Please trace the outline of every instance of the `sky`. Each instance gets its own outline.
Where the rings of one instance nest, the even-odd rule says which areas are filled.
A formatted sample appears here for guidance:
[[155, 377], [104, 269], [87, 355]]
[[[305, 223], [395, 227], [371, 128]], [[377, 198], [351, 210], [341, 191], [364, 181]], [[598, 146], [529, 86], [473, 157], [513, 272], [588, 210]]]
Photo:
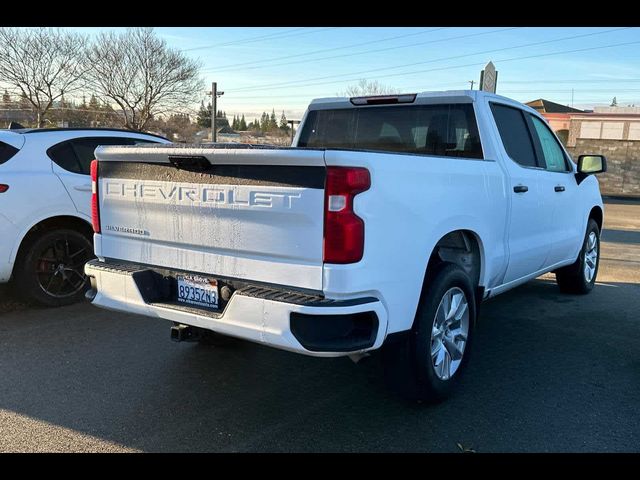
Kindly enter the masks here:
[[[618, 27], [435, 27], [316, 27], [163, 27], [154, 29], [168, 44], [200, 62], [202, 75], [208, 86], [202, 91], [202, 99], [206, 101], [211, 82], [215, 81], [224, 94], [218, 101], [218, 108], [229, 115], [244, 114], [248, 121], [266, 111], [284, 112], [289, 119], [299, 119], [312, 99], [339, 95], [360, 79], [375, 81], [405, 93], [435, 90], [470, 89], [472, 79], [477, 90], [481, 70], [488, 61], [493, 61], [498, 72], [497, 93], [524, 102], [540, 98], [579, 108], [590, 108], [596, 105], [609, 105], [615, 95], [618, 105], [640, 104], [640, 28]], [[90, 35], [96, 35], [101, 30], [123, 30], [119, 28], [74, 28]]]

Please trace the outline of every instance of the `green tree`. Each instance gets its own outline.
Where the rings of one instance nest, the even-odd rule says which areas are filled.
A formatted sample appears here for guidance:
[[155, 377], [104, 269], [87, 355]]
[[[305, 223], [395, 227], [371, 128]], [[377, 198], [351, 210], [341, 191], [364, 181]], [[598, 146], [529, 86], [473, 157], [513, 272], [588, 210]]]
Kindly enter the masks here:
[[92, 94], [88, 105], [90, 110], [99, 110], [100, 106], [98, 101], [95, 95], [93, 94]]
[[269, 118], [268, 129], [270, 131], [275, 131], [278, 127], [278, 125], [274, 109], [272, 109], [272, 112]]
[[289, 130], [289, 127], [287, 119], [283, 109], [282, 114], [280, 120], [279, 128], [285, 132]]
[[264, 132], [268, 131], [269, 125], [269, 117], [266, 112], [263, 112], [261, 116], [260, 125], [260, 130]]
[[246, 131], [248, 128], [248, 126], [247, 126], [244, 114], [243, 114], [240, 121], [239, 126], [239, 130], [242, 131]]
[[198, 112], [196, 122], [198, 126], [206, 128], [211, 126], [211, 114], [212, 106], [210, 102], [205, 108], [204, 101], [201, 101], [200, 108]]

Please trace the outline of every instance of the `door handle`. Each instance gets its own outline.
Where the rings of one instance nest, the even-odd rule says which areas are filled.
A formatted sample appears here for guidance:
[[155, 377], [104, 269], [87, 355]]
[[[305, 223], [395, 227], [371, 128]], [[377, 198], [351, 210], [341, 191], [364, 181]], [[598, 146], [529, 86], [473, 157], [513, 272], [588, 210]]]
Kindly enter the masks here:
[[557, 186], [554, 187], [555, 192], [563, 192], [565, 191], [565, 187], [561, 185]]
[[83, 185], [75, 185], [73, 188], [78, 191], [84, 192], [88, 192], [92, 191], [92, 188], [91, 184], [85, 184]]
[[525, 193], [528, 191], [528, 187], [524, 185], [518, 185], [513, 187], [513, 191], [516, 193]]

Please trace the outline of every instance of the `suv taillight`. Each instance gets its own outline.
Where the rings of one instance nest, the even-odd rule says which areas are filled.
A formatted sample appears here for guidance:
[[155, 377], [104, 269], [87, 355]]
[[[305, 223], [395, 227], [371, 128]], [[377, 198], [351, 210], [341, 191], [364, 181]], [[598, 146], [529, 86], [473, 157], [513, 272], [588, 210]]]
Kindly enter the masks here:
[[100, 233], [100, 219], [99, 215], [98, 192], [98, 160], [92, 160], [90, 167], [90, 172], [92, 188], [91, 203], [91, 209], [92, 223], [93, 229], [95, 233]]
[[364, 245], [364, 221], [353, 212], [353, 200], [356, 195], [370, 188], [371, 181], [369, 172], [366, 168], [354, 167], [327, 167], [325, 190], [323, 261], [327, 263], [341, 264], [354, 263], [360, 261], [363, 255]]

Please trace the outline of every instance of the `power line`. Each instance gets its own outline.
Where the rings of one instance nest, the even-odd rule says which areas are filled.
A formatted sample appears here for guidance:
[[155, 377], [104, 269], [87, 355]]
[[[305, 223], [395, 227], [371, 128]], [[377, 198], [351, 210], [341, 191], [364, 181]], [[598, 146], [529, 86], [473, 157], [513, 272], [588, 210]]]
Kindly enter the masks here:
[[596, 79], [592, 80], [578, 79], [552, 80], [547, 80], [540, 79], [536, 80], [513, 80], [501, 81], [501, 83], [542, 83], [621, 83], [636, 82], [640, 82], [640, 79]]
[[[411, 36], [421, 35], [445, 29], [446, 27], [439, 27], [441, 28], [430, 29], [418, 32], [414, 32], [406, 34], [364, 42], [337, 47], [318, 50], [303, 53], [253, 61], [234, 64], [225, 65], [218, 67], [206, 69], [202, 71], [214, 70], [219, 71], [221, 70], [228, 71], [238, 70], [238, 68], [233, 68], [252, 64], [269, 62], [312, 55], [325, 52], [351, 48], [361, 46], [388, 41]], [[252, 68], [264, 68], [261, 66], [256, 67], [249, 67]], [[304, 60], [307, 61], [314, 61], [319, 59], [313, 59], [311, 60]], [[290, 62], [294, 64], [298, 62]]]
[[[632, 27], [624, 27], [604, 31], [578, 35], [543, 41], [496, 49], [487, 50], [461, 55], [443, 57], [420, 62], [416, 62], [388, 67], [384, 67], [362, 71], [321, 77], [317, 77], [294, 81], [269, 84], [259, 87], [241, 87], [233, 90], [233, 92], [263, 90], [269, 90], [269, 87], [291, 86], [300, 83], [317, 80], [322, 80], [347, 76], [364, 74], [381, 71], [408, 67], [441, 61], [467, 57], [477, 55], [491, 53], [495, 53], [508, 50], [528, 47], [585, 37], [603, 34], [626, 29]], [[414, 72], [404, 72], [399, 74], [385, 75], [378, 78], [410, 74]], [[321, 84], [338, 83], [343, 80], [336, 82], [330, 82], [309, 84], [304, 86], [311, 86]], [[457, 67], [442, 67], [442, 68], [431, 70], [425, 70], [424, 72]], [[359, 78], [344, 80], [346, 81], [358, 80]]]
[[[222, 47], [232, 45], [250, 43], [260, 40], [267, 39], [271, 40], [303, 35], [334, 29], [339, 27], [331, 27], [321, 28], [314, 30], [309, 30], [308, 27], [299, 27], [291, 30], [264, 35], [233, 41], [185, 49], [181, 50], [185, 52], [205, 49]], [[298, 33], [293, 33], [301, 30], [307, 30], [306, 32]]]
[[[499, 29], [486, 32], [475, 33], [420, 42], [415, 43], [370, 50], [331, 56], [308, 59], [291, 62], [281, 63], [273, 65], [260, 65], [251, 67], [247, 67], [243, 69], [237, 69], [225, 70], [224, 72], [239, 70], [276, 67], [295, 64], [315, 62], [334, 59], [367, 54], [412, 47], [435, 43], [473, 37], [517, 29], [522, 27], [508, 27], [510, 28]], [[296, 56], [306, 55], [304, 53]]]
[[[531, 89], [525, 90], [521, 89], [517, 90], [501, 90], [501, 92], [522, 93], [544, 92], [545, 93], [560, 92], [558, 93], [573, 91], [577, 92], [613, 92], [640, 91], [640, 89], [621, 89], [613, 87], [605, 89], [587, 89], [583, 90], [577, 89], [572, 89], [568, 87], [564, 89]], [[263, 95], [258, 95], [233, 97], [234, 101], [240, 100], [261, 99], [284, 98], [307, 98], [311, 97], [315, 98], [331, 96], [337, 95], [329, 95], [325, 92], [314, 94], [304, 94], [282, 95], [270, 95], [266, 97]], [[463, 84], [465, 82], [456, 82], [452, 81], [444, 84], [430, 85], [426, 87], [422, 85], [418, 87], [406, 87], [402, 89], [404, 92], [421, 91], [426, 91], [442, 87], [447, 87], [447, 89], [457, 89], [453, 85], [455, 83]], [[461, 86], [459, 89], [463, 89]]]

